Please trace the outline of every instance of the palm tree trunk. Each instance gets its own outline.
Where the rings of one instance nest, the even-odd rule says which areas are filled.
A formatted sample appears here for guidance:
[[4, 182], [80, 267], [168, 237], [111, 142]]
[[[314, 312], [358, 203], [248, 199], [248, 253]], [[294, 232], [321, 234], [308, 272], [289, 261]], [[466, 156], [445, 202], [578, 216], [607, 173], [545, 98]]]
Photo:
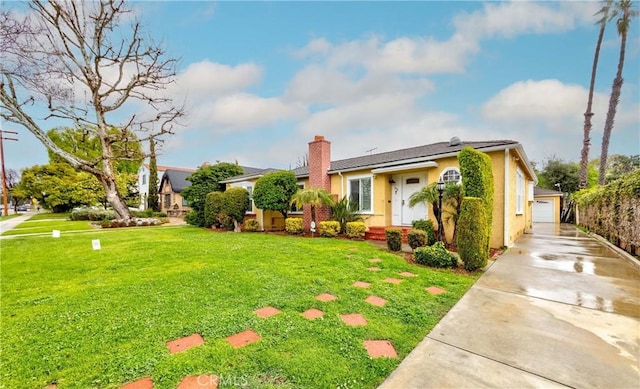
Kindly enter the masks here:
[[581, 160], [579, 180], [579, 188], [583, 189], [587, 187], [587, 179], [588, 161], [590, 145], [590, 132], [592, 128], [592, 124], [591, 120], [593, 116], [592, 107], [595, 84], [599, 55], [606, 25], [606, 19], [602, 21], [596, 46], [592, 68], [589, 93], [588, 98], [587, 108], [584, 114], [584, 126], [583, 147], [581, 153]]
[[[600, 186], [605, 184], [606, 165], [607, 161], [609, 143], [619, 100], [623, 83], [622, 73], [624, 64], [626, 45], [627, 31], [624, 27], [620, 32], [621, 36], [621, 40], [620, 53], [616, 77], [614, 80], [612, 87], [612, 91], [609, 102], [609, 107], [605, 123], [602, 144], [602, 149], [600, 158], [599, 181]], [[629, 9], [627, 8], [623, 10], [622, 23], [627, 24], [629, 16]]]

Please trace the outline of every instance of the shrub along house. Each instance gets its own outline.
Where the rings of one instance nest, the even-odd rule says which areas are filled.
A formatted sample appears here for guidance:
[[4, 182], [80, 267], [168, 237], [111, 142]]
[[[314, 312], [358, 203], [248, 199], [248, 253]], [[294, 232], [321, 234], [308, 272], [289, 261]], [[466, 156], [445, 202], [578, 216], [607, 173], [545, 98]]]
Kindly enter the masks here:
[[[317, 136], [309, 144], [308, 165], [294, 170], [300, 188], [312, 187], [325, 189], [337, 198], [348, 197], [356, 202], [368, 228], [368, 237], [384, 236], [384, 228], [391, 226], [410, 227], [413, 220], [430, 219], [437, 225], [429, 207], [422, 203], [414, 207], [409, 207], [409, 197], [427, 184], [440, 181], [461, 183], [461, 177], [457, 156], [462, 147], [469, 146], [487, 154], [491, 159], [494, 181], [494, 199], [491, 247], [509, 246], [518, 237], [531, 228], [532, 218], [533, 188], [537, 182], [537, 178], [521, 144], [515, 141], [506, 140], [462, 142], [455, 138], [448, 142], [442, 142], [382, 153], [331, 161], [330, 152], [331, 143], [322, 136]], [[278, 212], [262, 211], [252, 206], [251, 217], [255, 217], [265, 229], [280, 229], [285, 226], [281, 216]], [[224, 181], [228, 187], [239, 186], [247, 188], [250, 192], [257, 179], [272, 169], [252, 174], [233, 177]], [[309, 211], [305, 208], [304, 212], [291, 212], [289, 216], [298, 216], [305, 218], [305, 228], [309, 229], [310, 219]], [[330, 215], [325, 208], [318, 213], [318, 220], [326, 220]], [[446, 235], [451, 239], [452, 227], [445, 224]]]

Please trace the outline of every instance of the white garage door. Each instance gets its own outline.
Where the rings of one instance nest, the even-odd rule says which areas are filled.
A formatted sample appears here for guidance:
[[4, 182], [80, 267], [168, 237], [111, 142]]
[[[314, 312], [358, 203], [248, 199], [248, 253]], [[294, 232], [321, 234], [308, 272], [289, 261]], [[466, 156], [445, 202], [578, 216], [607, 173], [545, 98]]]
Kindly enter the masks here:
[[555, 216], [554, 204], [554, 200], [535, 200], [533, 205], [532, 216], [533, 222], [545, 222], [554, 223], [555, 221], [554, 214]]

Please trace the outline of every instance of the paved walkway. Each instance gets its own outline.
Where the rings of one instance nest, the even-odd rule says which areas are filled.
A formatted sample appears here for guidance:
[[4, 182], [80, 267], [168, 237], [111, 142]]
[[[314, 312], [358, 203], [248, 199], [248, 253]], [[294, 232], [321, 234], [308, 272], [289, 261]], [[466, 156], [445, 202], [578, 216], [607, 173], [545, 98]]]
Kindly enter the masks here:
[[1, 221], [0, 222], [0, 234], [6, 231], [10, 230], [14, 228], [19, 224], [25, 221], [31, 217], [36, 213], [34, 212], [31, 211], [20, 214], [22, 215], [16, 217]]
[[520, 237], [512, 248], [500, 257], [379, 388], [386, 389], [405, 388], [556, 387], [599, 388], [640, 388], [640, 271], [638, 266], [618, 254], [606, 244], [587, 235], [570, 225], [536, 224], [532, 233]]

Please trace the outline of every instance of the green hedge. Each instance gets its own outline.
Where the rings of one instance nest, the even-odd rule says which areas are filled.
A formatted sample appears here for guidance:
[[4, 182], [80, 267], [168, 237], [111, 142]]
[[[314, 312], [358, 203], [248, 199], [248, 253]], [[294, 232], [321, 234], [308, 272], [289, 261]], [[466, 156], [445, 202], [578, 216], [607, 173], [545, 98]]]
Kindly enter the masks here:
[[412, 223], [412, 228], [415, 230], [421, 230], [426, 233], [427, 237], [426, 245], [430, 246], [434, 244], [436, 240], [435, 228], [432, 220], [413, 220]]
[[111, 210], [96, 209], [88, 208], [81, 208], [83, 209], [73, 210], [69, 218], [74, 221], [79, 221], [83, 220], [96, 221], [111, 220], [115, 219], [115, 212]]
[[467, 270], [474, 270], [486, 266], [489, 255], [486, 236], [481, 232], [487, 230], [486, 225], [487, 221], [485, 213], [485, 208], [482, 199], [473, 197], [464, 197], [461, 206], [461, 212], [458, 222], [457, 243], [458, 253]]
[[482, 199], [486, 221], [486, 228], [485, 242], [488, 253], [490, 241], [492, 234], [492, 222], [494, 191], [494, 182], [491, 158], [486, 154], [469, 147], [465, 147], [458, 153], [458, 158], [461, 172], [463, 189], [465, 197], [474, 197]]
[[247, 219], [244, 223], [244, 230], [248, 232], [256, 232], [261, 231], [261, 227], [259, 221], [255, 219]]
[[339, 222], [337, 221], [323, 221], [319, 222], [319, 232], [321, 236], [326, 237], [335, 237], [339, 234], [341, 227]]
[[389, 250], [397, 252], [401, 251], [402, 240], [402, 230], [398, 228], [392, 228], [386, 228], [385, 233], [387, 246]]
[[427, 233], [422, 230], [413, 229], [408, 232], [407, 237], [408, 243], [410, 247], [414, 250], [420, 247], [426, 246], [427, 242]]
[[366, 227], [364, 222], [358, 221], [352, 222], [346, 222], [346, 232], [347, 236], [351, 239], [357, 240], [361, 240], [365, 238]]
[[415, 248], [414, 255], [416, 262], [427, 266], [444, 268], [457, 266], [457, 256], [447, 250], [443, 242], [437, 242], [431, 246]]
[[204, 222], [206, 227], [212, 227], [210, 226], [220, 227], [222, 223], [222, 211], [224, 200], [222, 192], [214, 191], [216, 192], [211, 192], [206, 195], [205, 203], [204, 208]]
[[623, 176], [605, 186], [598, 186], [590, 189], [577, 192], [572, 195], [576, 204], [577, 218], [578, 224], [603, 237], [635, 256], [640, 256], [640, 169]]
[[285, 231], [290, 234], [302, 234], [303, 232], [303, 219], [301, 218], [289, 218], [285, 219]]

